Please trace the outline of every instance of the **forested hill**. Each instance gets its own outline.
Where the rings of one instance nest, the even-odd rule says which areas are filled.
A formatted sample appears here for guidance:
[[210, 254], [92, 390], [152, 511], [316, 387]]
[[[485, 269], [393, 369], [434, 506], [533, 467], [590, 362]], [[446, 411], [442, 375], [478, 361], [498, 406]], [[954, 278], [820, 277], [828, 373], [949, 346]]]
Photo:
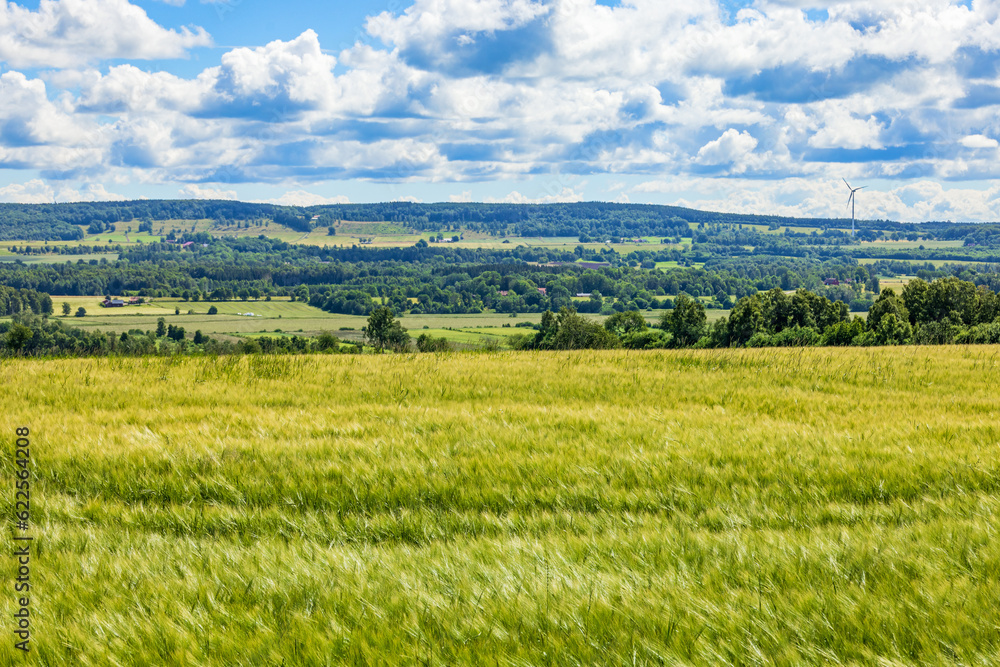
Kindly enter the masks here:
[[182, 200], [138, 200], [136, 201], [68, 203], [56, 204], [0, 204], [0, 240], [71, 240], [84, 238], [86, 232], [99, 233], [110, 224], [129, 221], [146, 222], [173, 220], [193, 220], [212, 219], [222, 221], [262, 219], [271, 219], [290, 226], [306, 225], [310, 217], [299, 209], [271, 205], [226, 201]]
[[[221, 222], [256, 220], [270, 220], [303, 231], [340, 221], [391, 221], [426, 231], [445, 231], [459, 228], [519, 236], [573, 236], [688, 235], [688, 223], [747, 225], [778, 225], [786, 227], [828, 228], [849, 226], [851, 221], [840, 218], [796, 218], [711, 212], [671, 206], [593, 202], [549, 204], [434, 203], [430, 204], [400, 202], [299, 207], [216, 200], [139, 200], [133, 201], [53, 204], [0, 204], [0, 240], [70, 240], [83, 238], [86, 232], [99, 233], [113, 223], [211, 219]], [[970, 225], [943, 223], [906, 224], [877, 220], [858, 222], [858, 228], [903, 231], [947, 230], [959, 238], [969, 234]]]

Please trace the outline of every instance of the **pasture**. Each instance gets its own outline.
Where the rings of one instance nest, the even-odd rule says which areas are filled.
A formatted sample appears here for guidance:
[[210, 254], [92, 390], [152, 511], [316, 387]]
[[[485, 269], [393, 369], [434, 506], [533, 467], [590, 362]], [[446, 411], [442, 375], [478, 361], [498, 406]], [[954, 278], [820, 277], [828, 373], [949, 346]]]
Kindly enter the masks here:
[[[248, 334], [270, 333], [276, 331], [313, 336], [328, 331], [342, 337], [360, 339], [360, 330], [367, 324], [367, 317], [329, 313], [302, 302], [290, 302], [286, 296], [271, 300], [193, 302], [172, 298], [158, 298], [146, 304], [121, 308], [104, 308], [99, 305], [103, 297], [52, 296], [55, 316], [69, 326], [119, 333], [134, 329], [151, 330], [156, 328], [158, 319], [162, 317], [166, 324], [184, 327], [188, 336], [200, 329], [203, 334], [238, 336]], [[526, 330], [512, 328], [518, 322], [540, 322], [541, 313], [521, 314], [514, 319], [507, 314], [484, 313], [465, 315], [408, 315], [399, 319], [415, 339], [425, 327], [437, 330], [489, 327], [501, 328], [505, 324], [511, 325], [511, 332]], [[449, 339], [464, 343], [467, 337], [456, 332], [445, 333]], [[63, 302], [70, 303], [71, 315], [61, 315]], [[86, 308], [87, 316], [80, 318], [74, 316], [80, 306]], [[208, 310], [214, 306], [218, 314], [209, 315]], [[342, 332], [341, 328], [353, 330], [354, 334]], [[593, 316], [603, 322], [604, 316]]]
[[[202, 301], [194, 302], [171, 298], [158, 298], [146, 304], [121, 308], [104, 308], [99, 305], [103, 297], [53, 296], [54, 317], [71, 326], [121, 334], [134, 329], [154, 331], [161, 316], [167, 325], [183, 326], [189, 338], [198, 329], [205, 335], [238, 336], [279, 332], [315, 336], [323, 332], [331, 332], [340, 337], [357, 341], [361, 340], [361, 329], [367, 324], [367, 317], [329, 313], [302, 302], [290, 302], [287, 297], [279, 297], [269, 301], [260, 300], [217, 302]], [[398, 319], [414, 339], [428, 329], [433, 336], [464, 344], [478, 344], [483, 338], [500, 340], [512, 334], [530, 332], [531, 329], [514, 327], [519, 322], [539, 323], [542, 313], [523, 313], [514, 318], [507, 314], [490, 312], [479, 314], [433, 314], [407, 315]], [[649, 310], [641, 313], [649, 324], [657, 324], [665, 310]], [[711, 323], [728, 314], [726, 310], [706, 310], [707, 321]], [[602, 323], [607, 317], [595, 314], [582, 314], [589, 319]], [[70, 303], [71, 315], [61, 315], [63, 302]], [[81, 318], [74, 316], [79, 307], [84, 307], [88, 314]], [[208, 311], [213, 305], [219, 311], [209, 316]]]
[[[1000, 535], [1000, 352], [988, 347], [805, 349], [270, 357], [5, 360], [1, 365], [2, 479], [14, 480], [14, 428], [31, 427], [32, 654], [18, 655], [10, 638], [0, 644], [0, 663], [50, 665], [167, 665], [996, 664], [1000, 649]], [[0, 599], [0, 613], [10, 620], [15, 597], [10, 588]], [[8, 534], [13, 533], [13, 493], [3, 494]], [[17, 562], [4, 557], [1, 576], [12, 582]]]
[[24, 255], [8, 253], [0, 254], [0, 262], [7, 262], [11, 263], [19, 261], [25, 264], [61, 264], [70, 263], [75, 264], [81, 261], [85, 263], [104, 260], [108, 262], [115, 262], [119, 257], [119, 253], [100, 253], [66, 254]]

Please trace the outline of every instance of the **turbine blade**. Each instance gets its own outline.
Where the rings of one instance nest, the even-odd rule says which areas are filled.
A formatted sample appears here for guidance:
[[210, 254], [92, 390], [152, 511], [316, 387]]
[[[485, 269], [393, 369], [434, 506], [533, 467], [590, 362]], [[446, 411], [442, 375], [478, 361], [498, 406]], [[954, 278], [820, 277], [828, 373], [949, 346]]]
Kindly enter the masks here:
[[847, 179], [842, 178], [846, 185], [853, 190], [850, 185], [846, 180]]

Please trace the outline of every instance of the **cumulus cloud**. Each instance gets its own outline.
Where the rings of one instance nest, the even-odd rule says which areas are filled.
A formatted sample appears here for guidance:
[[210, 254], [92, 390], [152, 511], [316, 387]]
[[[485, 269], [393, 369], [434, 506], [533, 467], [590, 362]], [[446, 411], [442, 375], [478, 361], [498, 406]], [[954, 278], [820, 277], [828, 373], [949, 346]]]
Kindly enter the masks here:
[[997, 140], [980, 134], [966, 136], [959, 140], [959, 143], [968, 148], [983, 149], [997, 148], [1000, 144]]
[[[677, 181], [647, 181], [634, 187], [632, 191], [665, 193], [696, 192], [701, 196], [678, 196], [672, 203], [685, 207], [736, 213], [850, 219], [850, 210], [846, 205], [848, 190], [842, 181], [835, 179], [813, 179], [791, 178], [772, 183], [738, 179], [681, 179]], [[886, 189], [864, 189], [857, 194], [856, 210], [858, 219], [887, 219], [905, 222], [949, 221], [1000, 221], [1000, 185], [982, 189], [963, 187], [946, 188], [937, 182], [922, 180]]]
[[564, 187], [560, 192], [532, 198], [524, 195], [517, 191], [513, 191], [502, 198], [495, 198], [487, 197], [484, 201], [488, 203], [531, 204], [570, 203], [583, 201], [583, 195], [570, 187]]
[[384, 12], [368, 20], [367, 29], [371, 35], [396, 48], [406, 62], [417, 67], [463, 75], [478, 73], [498, 74], [513, 63], [530, 60], [544, 51], [549, 35], [544, 19], [550, 12], [551, 6], [534, 0], [418, 0], [400, 15]]
[[82, 62], [116, 58], [132, 59], [183, 58], [191, 48], [210, 46], [212, 41], [208, 33], [200, 27], [171, 30], [163, 28], [149, 18], [143, 9], [125, 0], [41, 0], [35, 12], [12, 2], [0, 2], [0, 33], [5, 37], [0, 43], [0, 60], [15, 68], [38, 67], [78, 68]]
[[50, 143], [73, 143], [78, 133], [71, 130], [72, 118], [48, 100], [45, 83], [40, 80], [30, 80], [20, 72], [7, 72], [0, 75], [0, 140], [4, 146], [13, 147], [39, 145]]
[[281, 197], [264, 200], [263, 203], [268, 203], [286, 206], [310, 206], [340, 204], [347, 204], [351, 202], [348, 197], [343, 195], [339, 195], [332, 197], [326, 197], [302, 190], [297, 190], [284, 193]]
[[[270, 183], [295, 188], [286, 196], [312, 202], [312, 184], [332, 180], [421, 183], [519, 181], [547, 174], [648, 174], [664, 181], [719, 175], [760, 184], [791, 178], [819, 181], [830, 173], [903, 182], [939, 179], [982, 181], [999, 177], [997, 113], [1000, 100], [1000, 29], [995, 3], [915, 0], [827, 3], [805, 0], [762, 0], [732, 14], [716, 0], [631, 0], [608, 6], [589, 0], [413, 0], [407, 8], [371, 16], [366, 25], [370, 37], [333, 55], [323, 49], [322, 35], [308, 29], [296, 38], [223, 52], [217, 64], [191, 76], [148, 69], [142, 58], [181, 56], [211, 40], [202, 29], [165, 30], [127, 0], [40, 0], [37, 11], [0, 2], [0, 57], [14, 67], [68, 67], [38, 73], [7, 71], [0, 75], [0, 167], [35, 170], [48, 179], [191, 183]], [[503, 201], [571, 201], [585, 196], [580, 185], [558, 181], [557, 191], [502, 196]], [[888, 202], [884, 210], [921, 214]], [[107, 66], [106, 57], [133, 61]], [[940, 203], [948, 196], [926, 193]]]
[[54, 188], [48, 183], [40, 179], [34, 179], [23, 183], [16, 183], [0, 188], [0, 202], [35, 204], [63, 202], [118, 201], [126, 200], [125, 196], [107, 191], [102, 184], [89, 184], [80, 189], [75, 189], [70, 187]]
[[696, 160], [700, 164], [711, 165], [732, 164], [734, 171], [741, 172], [746, 170], [747, 166], [745, 162], [746, 157], [756, 149], [758, 141], [746, 131], [740, 131], [730, 128], [723, 133], [719, 138], [709, 142], [699, 149]]
[[238, 198], [235, 190], [224, 190], [212, 188], [204, 188], [194, 184], [190, 184], [183, 187], [179, 192], [180, 197], [184, 199], [217, 200], [235, 200]]
[[279, 123], [300, 110], [330, 107], [337, 92], [332, 71], [336, 60], [322, 52], [317, 33], [308, 30], [289, 42], [277, 40], [257, 49], [237, 48], [223, 55], [221, 66], [208, 69], [200, 78], [202, 82], [211, 81], [211, 86], [203, 101], [203, 113], [216, 113], [222, 115], [251, 116]]
[[34, 204], [43, 203], [53, 203], [55, 194], [53, 189], [47, 185], [44, 181], [36, 179], [22, 184], [12, 184], [4, 187], [0, 187], [0, 202], [9, 203], [30, 203]]

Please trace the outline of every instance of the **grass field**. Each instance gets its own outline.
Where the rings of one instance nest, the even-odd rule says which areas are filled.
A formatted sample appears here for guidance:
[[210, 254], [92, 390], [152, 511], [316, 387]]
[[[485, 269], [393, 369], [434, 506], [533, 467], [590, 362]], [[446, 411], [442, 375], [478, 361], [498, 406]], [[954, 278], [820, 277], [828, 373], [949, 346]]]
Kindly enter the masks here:
[[898, 241], [890, 241], [882, 240], [870, 242], [861, 242], [860, 246], [863, 248], [869, 247], [899, 249], [918, 249], [921, 247], [928, 249], [961, 248], [964, 244], [964, 240], [938, 240]]
[[901, 277], [889, 278], [880, 278], [879, 281], [880, 289], [892, 289], [896, 295], [902, 294], [902, 290], [910, 281], [915, 279], [914, 277], [900, 276]]
[[100, 261], [102, 258], [108, 262], [114, 262], [120, 257], [118, 253], [61, 254], [28, 255], [8, 254], [0, 254], [0, 262], [15, 262], [19, 260], [25, 264], [64, 264], [68, 262], [75, 264], [81, 260], [88, 263], [92, 260]]
[[[188, 336], [199, 330], [204, 334], [236, 336], [252, 334], [282, 332], [314, 336], [327, 330], [346, 339], [360, 340], [360, 330], [367, 324], [367, 317], [329, 313], [301, 302], [289, 302], [285, 296], [271, 301], [190, 302], [169, 298], [159, 298], [148, 304], [110, 309], [100, 307], [101, 297], [52, 296], [56, 317], [70, 326], [119, 333], [134, 329], [155, 330], [159, 318], [164, 318], [166, 324], [184, 327]], [[476, 344], [483, 338], [497, 337], [501, 331], [506, 336], [531, 330], [514, 328], [518, 322], [538, 323], [541, 319], [541, 313], [520, 314], [515, 318], [498, 312], [466, 315], [408, 315], [399, 319], [414, 339], [429, 328], [435, 337], [444, 337], [457, 343]], [[645, 319], [651, 324], [659, 322], [664, 310], [642, 311]], [[729, 312], [721, 310], [707, 310], [706, 315], [710, 324]], [[71, 315], [62, 316], [62, 302], [70, 303]], [[79, 307], [84, 307], [88, 314], [80, 319], [74, 316]], [[606, 316], [585, 314], [588, 319], [603, 322]], [[215, 316], [206, 314], [213, 305], [219, 310]], [[354, 334], [341, 332], [342, 327], [353, 330]], [[479, 328], [489, 328], [490, 332], [479, 332]]]
[[[56, 318], [71, 326], [120, 333], [133, 329], [154, 330], [160, 317], [168, 324], [184, 327], [189, 335], [200, 329], [206, 335], [226, 334], [234, 336], [276, 331], [314, 335], [327, 331], [350, 338], [350, 334], [339, 332], [343, 327], [359, 332], [367, 324], [367, 317], [329, 313], [301, 302], [291, 302], [283, 297], [271, 301], [187, 302], [178, 299], [160, 298], [148, 304], [110, 309], [100, 307], [102, 297], [52, 296]], [[506, 314], [487, 313], [468, 315], [408, 315], [399, 320], [415, 338], [426, 327], [437, 330], [488, 327], [500, 328], [505, 324], [513, 325], [519, 322], [540, 322], [541, 313], [521, 314], [515, 319]], [[81, 306], [88, 312], [85, 317], [62, 316], [62, 302], [69, 303], [73, 314]], [[466, 336], [453, 331], [445, 335], [453, 340], [465, 342]], [[218, 308], [218, 315], [207, 315], [211, 306]], [[659, 310], [649, 316], [659, 317]], [[604, 317], [594, 316], [602, 322]]]
[[[942, 348], [533, 353], [319, 357], [167, 358], [2, 362], [2, 476], [13, 487], [15, 427], [31, 427], [32, 654], [17, 655], [10, 636], [0, 644], [0, 663], [51, 665], [286, 665], [997, 664], [1000, 654], [1000, 522], [1000, 351], [983, 347]], [[3, 494], [8, 534], [12, 533], [13, 489]], [[7, 585], [0, 612], [11, 619], [15, 595]], [[5, 582], [15, 577], [16, 560], [0, 560]]]

